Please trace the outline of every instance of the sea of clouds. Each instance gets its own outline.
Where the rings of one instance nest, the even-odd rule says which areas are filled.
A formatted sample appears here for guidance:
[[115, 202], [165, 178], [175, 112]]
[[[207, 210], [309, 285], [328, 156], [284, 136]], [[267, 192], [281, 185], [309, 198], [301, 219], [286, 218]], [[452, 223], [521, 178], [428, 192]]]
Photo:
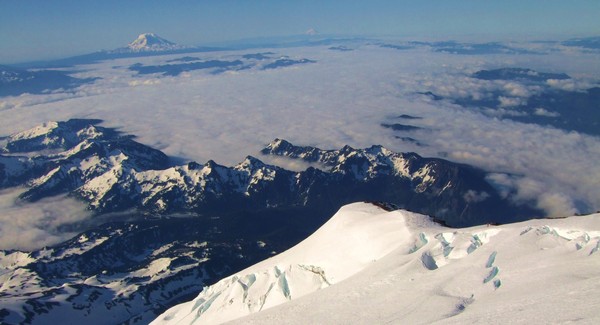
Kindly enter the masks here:
[[[311, 145], [326, 149], [337, 149], [347, 144], [358, 148], [379, 144], [395, 151], [413, 151], [425, 156], [439, 157], [484, 168], [490, 172], [489, 180], [500, 187], [513, 189], [515, 200], [534, 201], [551, 216], [563, 216], [600, 210], [600, 138], [538, 125], [518, 123], [479, 109], [461, 107], [445, 100], [437, 101], [417, 93], [428, 91], [447, 97], [482, 96], [501, 89], [507, 95], [503, 114], [510, 114], [512, 107], [540, 91], [538, 86], [525, 85], [514, 81], [483, 81], [468, 76], [477, 70], [507, 67], [523, 67], [545, 72], [563, 72], [572, 76], [573, 80], [552, 82], [547, 86], [579, 91], [597, 83], [596, 77], [600, 75], [599, 54], [576, 51], [549, 51], [545, 54], [509, 55], [457, 55], [434, 52], [427, 48], [398, 50], [363, 43], [352, 51], [333, 51], [325, 47], [305, 47], [261, 50], [296, 59], [307, 58], [318, 62], [268, 70], [254, 68], [216, 73], [206, 70], [189, 71], [176, 76], [147, 75], [139, 76], [127, 67], [140, 62], [146, 65], [163, 64], [179, 55], [114, 60], [79, 67], [78, 77], [101, 77], [95, 83], [82, 86], [74, 91], [0, 98], [0, 135], [7, 135], [49, 120], [65, 120], [71, 118], [96, 118], [104, 120], [104, 125], [138, 136], [137, 140], [166, 152], [178, 163], [193, 160], [203, 163], [210, 159], [225, 165], [234, 165], [248, 155], [261, 156], [258, 151], [275, 138], [283, 138], [299, 145]], [[29, 245], [6, 239], [4, 234], [23, 229], [45, 217], [16, 226], [3, 217], [0, 247], [33, 247], [61, 240], [49, 232], [48, 237], [33, 235]], [[260, 52], [247, 50], [193, 54], [202, 59], [235, 60], [243, 54]], [[381, 127], [381, 123], [400, 123], [418, 126], [420, 130], [401, 132]], [[2, 203], [0, 215], [17, 216], [25, 207]], [[396, 117], [403, 114], [422, 117], [414, 120], [401, 120]], [[400, 137], [412, 137], [420, 143], [404, 141]], [[66, 216], [64, 222], [71, 222], [71, 213], [60, 213]], [[302, 169], [301, 164], [289, 168]], [[280, 160], [283, 165], [291, 162]]]

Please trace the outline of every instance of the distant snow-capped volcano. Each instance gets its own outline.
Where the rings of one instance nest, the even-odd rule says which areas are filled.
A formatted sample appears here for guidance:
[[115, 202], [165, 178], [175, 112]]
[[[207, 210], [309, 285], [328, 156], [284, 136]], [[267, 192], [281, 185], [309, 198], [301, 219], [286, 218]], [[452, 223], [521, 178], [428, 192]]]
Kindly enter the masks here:
[[126, 47], [119, 48], [110, 52], [117, 53], [130, 53], [151, 52], [155, 52], [174, 51], [188, 49], [187, 46], [180, 45], [162, 38], [157, 35], [153, 33], [142, 33], [133, 41]]
[[153, 33], [143, 33], [138, 36], [136, 40], [128, 44], [128, 48], [132, 51], [158, 51], [180, 49], [185, 48], [185, 47], [172, 42], [160, 37]]

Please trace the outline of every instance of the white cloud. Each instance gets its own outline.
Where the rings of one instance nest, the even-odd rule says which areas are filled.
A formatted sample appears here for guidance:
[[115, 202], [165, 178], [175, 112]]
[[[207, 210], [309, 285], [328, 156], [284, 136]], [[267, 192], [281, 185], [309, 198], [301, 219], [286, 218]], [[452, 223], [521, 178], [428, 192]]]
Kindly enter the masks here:
[[258, 155], [260, 156], [255, 156], [266, 164], [278, 166], [289, 170], [298, 172], [303, 171], [310, 167], [318, 168], [325, 170], [329, 168], [318, 163], [311, 163], [307, 162], [297, 159], [292, 159], [290, 158], [271, 155]]
[[574, 203], [571, 197], [562, 193], [552, 193], [544, 192], [546, 193], [541, 193], [537, 200], [538, 202], [538, 207], [547, 212], [549, 217], [561, 217], [574, 215], [574, 214], [579, 212]]
[[500, 103], [499, 106], [502, 107], [509, 107], [522, 106], [527, 104], [527, 102], [520, 98], [511, 97], [499, 96], [498, 99]]
[[578, 212], [572, 197], [564, 193], [553, 191], [561, 189], [555, 189], [547, 188], [545, 183], [528, 177], [516, 177], [503, 174], [493, 174], [488, 177], [496, 187], [500, 189], [503, 194], [507, 197], [513, 188], [517, 191], [516, 195], [512, 197], [518, 203], [529, 201], [536, 201], [536, 207], [546, 212], [549, 217], [560, 217], [571, 216]]
[[486, 178], [488, 182], [494, 186], [499, 193], [502, 198], [508, 198], [512, 193], [512, 192], [516, 190], [516, 184], [515, 186], [516, 179], [514, 176], [502, 173], [489, 173]]
[[[524, 199], [536, 199], [541, 200], [545, 193], [551, 193], [572, 199], [568, 202], [584, 201], [588, 212], [598, 210], [598, 200], [600, 196], [600, 190], [597, 185], [600, 180], [600, 169], [594, 161], [600, 160], [600, 141], [595, 137], [529, 124], [523, 124], [507, 120], [495, 120], [464, 111], [453, 113], [452, 119], [442, 113], [436, 115], [428, 114], [431, 124], [444, 131], [430, 134], [424, 133], [433, 143], [433, 147], [423, 149], [428, 151], [432, 149], [447, 152], [450, 159], [480, 166], [488, 170], [511, 173], [525, 176], [510, 184], [517, 188], [517, 197]], [[551, 207], [546, 198], [543, 204], [537, 204], [551, 213], [557, 209]], [[564, 210], [574, 211], [573, 203]]]
[[570, 79], [550, 79], [545, 83], [551, 87], [561, 90], [568, 91], [583, 91], [597, 85], [588, 81], [582, 81]]
[[540, 107], [535, 109], [534, 112], [535, 115], [549, 117], [556, 117], [560, 116], [560, 114], [556, 112], [552, 112]]
[[[45, 199], [35, 203], [15, 203], [16, 198], [23, 190], [5, 190], [0, 192], [0, 249], [12, 249], [31, 250], [59, 243], [76, 235], [77, 224], [89, 218], [89, 214], [82, 203], [63, 196]], [[64, 227], [73, 227], [73, 230], [65, 231]]]
[[531, 96], [531, 92], [528, 88], [527, 86], [514, 82], [506, 82], [502, 87], [505, 92], [509, 95], [514, 97], [518, 97], [527, 98]]
[[[573, 207], [600, 210], [600, 167], [600, 142], [597, 138], [539, 126], [498, 119], [475, 108], [462, 108], [444, 101], [435, 101], [414, 93], [430, 90], [439, 95], [481, 99], [500, 89], [508, 90], [522, 99], [538, 90], [509, 84], [503, 81], [486, 81], [467, 77], [471, 72], [490, 67], [524, 67], [542, 71], [563, 72], [585, 78], [600, 73], [598, 66], [586, 66], [593, 59], [582, 54], [574, 61], [561, 52], [546, 55], [496, 56], [464, 56], [430, 52], [425, 49], [399, 51], [364, 45], [349, 53], [329, 50], [325, 47], [278, 49], [262, 49], [255, 51], [192, 54], [203, 59], [237, 59], [240, 54], [270, 51], [291, 57], [314, 59], [317, 63], [266, 71], [252, 69], [233, 74], [212, 75], [207, 71], [192, 71], [178, 77], [137, 76], [126, 68], [133, 63], [158, 64], [179, 56], [124, 59], [96, 64], [83, 68], [80, 77], [98, 76], [102, 78], [93, 84], [82, 86], [75, 94], [55, 94], [4, 98], [0, 103], [0, 132], [4, 135], [19, 131], [48, 120], [63, 120], [74, 117], [103, 118], [106, 126], [119, 127], [122, 131], [139, 136], [138, 141], [159, 148], [169, 155], [202, 163], [210, 159], [226, 165], [233, 165], [248, 155], [258, 156], [263, 146], [275, 138], [284, 138], [300, 145], [311, 145], [336, 150], [346, 144], [359, 147], [381, 144], [395, 151], [414, 151], [425, 156], [441, 156], [456, 161], [475, 165], [498, 173], [524, 175], [523, 180], [511, 182], [519, 198], [537, 198], [538, 205], [553, 214], [559, 210], [553, 202], [566, 205], [561, 213], [573, 211]], [[397, 133], [379, 126], [402, 114], [424, 117], [409, 123], [426, 128], [409, 135], [428, 146], [421, 147], [396, 139]], [[533, 188], [527, 181], [542, 185]]]
[[524, 111], [519, 110], [512, 107], [506, 107], [508, 108], [500, 107], [498, 108], [481, 108], [481, 111], [485, 113], [487, 116], [492, 117], [496, 117], [513, 116], [511, 117], [525, 116], [530, 115]]
[[146, 79], [144, 80], [137, 80], [129, 81], [128, 84], [130, 86], [150, 85], [156, 85], [161, 83], [160, 79]]

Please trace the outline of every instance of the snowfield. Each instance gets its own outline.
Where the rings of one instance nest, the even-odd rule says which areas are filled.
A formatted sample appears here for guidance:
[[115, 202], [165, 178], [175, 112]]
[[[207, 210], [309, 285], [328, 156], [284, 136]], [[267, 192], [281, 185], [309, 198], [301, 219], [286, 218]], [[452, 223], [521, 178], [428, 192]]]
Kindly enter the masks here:
[[377, 324], [395, 323], [412, 324], [439, 322], [444, 323], [561, 323], [576, 322], [588, 324], [600, 322], [600, 251], [600, 214], [557, 219], [542, 219], [498, 226], [487, 225], [461, 229], [446, 228], [432, 221], [429, 217], [402, 210], [389, 212], [370, 203], [355, 203], [343, 207], [320, 229], [304, 241], [289, 250], [235, 274], [207, 288], [194, 300], [171, 308], [151, 324], [216, 324], [230, 321], [234, 324]]

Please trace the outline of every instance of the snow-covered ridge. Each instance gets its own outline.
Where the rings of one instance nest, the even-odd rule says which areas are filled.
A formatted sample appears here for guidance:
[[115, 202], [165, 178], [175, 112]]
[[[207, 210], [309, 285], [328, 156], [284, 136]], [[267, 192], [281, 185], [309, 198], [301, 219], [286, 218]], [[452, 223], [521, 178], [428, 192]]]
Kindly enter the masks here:
[[[172, 308], [156, 319], [152, 324], [215, 324], [238, 319], [240, 324], [289, 323], [427, 323], [444, 320], [454, 323], [523, 320], [566, 321], [578, 314], [580, 320], [591, 323], [599, 318], [594, 306], [600, 301], [594, 293], [600, 286], [599, 260], [600, 240], [600, 214], [556, 220], [536, 220], [500, 226], [483, 226], [461, 229], [449, 229], [434, 223], [429, 217], [403, 211], [386, 212], [370, 204], [358, 203], [343, 207], [331, 220], [310, 237], [290, 250], [235, 274], [203, 290], [196, 299]], [[578, 301], [578, 306], [552, 305], [569, 294], [570, 289], [584, 289], [585, 293], [570, 298]], [[522, 305], [526, 299], [536, 302], [526, 305], [527, 311], [523, 312]], [[505, 311], [490, 315], [489, 310], [497, 308]], [[544, 297], [559, 294], [558, 299]], [[518, 309], [522, 312], [505, 312]]]
[[65, 122], [50, 121], [18, 133], [9, 136], [7, 145], [2, 151], [8, 153], [17, 153], [28, 152], [51, 149], [70, 149], [84, 140], [98, 139], [104, 136], [111, 136], [114, 134], [110, 130], [95, 126], [102, 121], [98, 120], [72, 119]]
[[435, 181], [435, 166], [433, 166], [435, 159], [422, 165], [423, 158], [415, 153], [396, 153], [379, 145], [375, 145], [369, 148], [361, 149], [355, 149], [349, 146], [345, 146], [339, 150], [324, 150], [317, 148], [296, 146], [285, 140], [281, 139], [275, 139], [262, 150], [263, 154], [282, 156], [294, 159], [300, 159], [309, 162], [318, 162], [325, 166], [329, 167], [331, 171], [336, 172], [346, 173], [347, 165], [360, 161], [358, 165], [360, 169], [352, 169], [353, 174], [357, 177], [362, 178], [368, 178], [375, 174], [391, 174], [412, 179], [419, 178], [431, 181]]
[[[29, 188], [20, 198], [34, 201], [44, 197], [61, 193], [70, 193], [86, 201], [89, 208], [99, 213], [135, 208], [156, 213], [200, 211], [204, 213], [215, 211], [222, 213], [236, 209], [293, 208], [314, 208], [328, 215], [345, 203], [364, 200], [389, 202], [414, 211], [435, 216], [451, 225], [460, 226], [487, 223], [503, 223], [537, 216], [535, 211], [525, 206], [514, 206], [510, 199], [502, 196], [487, 182], [485, 171], [439, 159], [425, 158], [413, 153], [396, 153], [380, 146], [358, 149], [346, 146], [338, 150], [324, 150], [316, 148], [296, 146], [284, 140], [277, 139], [266, 147], [261, 153], [321, 163], [325, 170], [310, 168], [303, 171], [292, 171], [266, 164], [251, 155], [235, 166], [224, 166], [212, 161], [202, 164], [194, 162], [179, 166], [168, 167], [168, 157], [161, 152], [136, 142], [114, 130], [97, 126], [98, 120], [70, 120], [66, 122], [50, 122], [10, 136], [4, 150], [10, 157], [0, 157], [0, 184], [7, 186], [26, 183]], [[27, 153], [31, 158], [14, 156]]]

